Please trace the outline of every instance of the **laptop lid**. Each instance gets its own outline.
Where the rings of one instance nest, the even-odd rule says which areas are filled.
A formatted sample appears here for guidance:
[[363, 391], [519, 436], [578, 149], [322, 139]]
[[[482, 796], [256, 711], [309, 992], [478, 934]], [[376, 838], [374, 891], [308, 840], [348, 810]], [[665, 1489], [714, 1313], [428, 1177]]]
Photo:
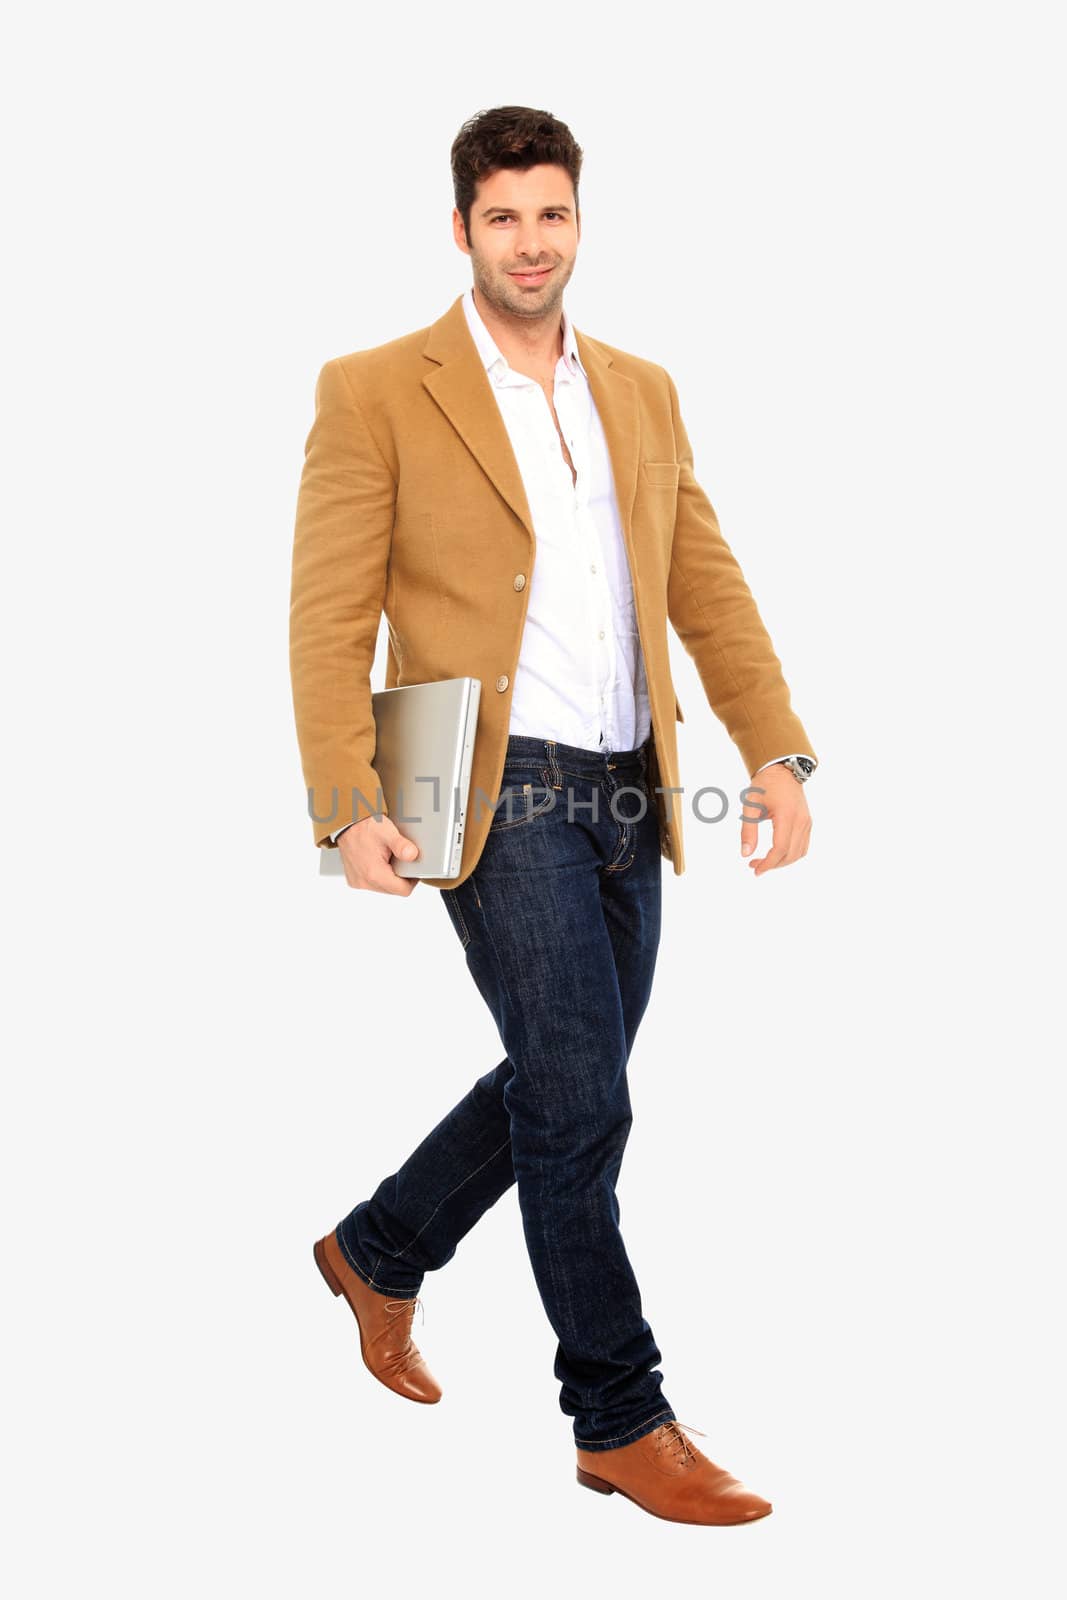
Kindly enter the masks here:
[[[412, 862], [393, 858], [392, 867], [399, 876], [447, 878], [459, 875], [481, 686], [477, 678], [461, 677], [420, 684], [399, 686], [371, 694], [377, 741], [373, 760], [389, 815], [401, 833], [419, 846], [420, 855]], [[343, 866], [337, 849], [321, 848], [320, 874], [343, 877]]]

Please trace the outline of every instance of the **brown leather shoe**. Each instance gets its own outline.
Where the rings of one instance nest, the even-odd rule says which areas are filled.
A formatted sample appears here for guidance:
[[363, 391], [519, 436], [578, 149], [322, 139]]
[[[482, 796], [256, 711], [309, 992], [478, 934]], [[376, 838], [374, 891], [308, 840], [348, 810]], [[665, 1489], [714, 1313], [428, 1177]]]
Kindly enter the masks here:
[[687, 1426], [672, 1419], [628, 1445], [592, 1452], [578, 1447], [577, 1482], [606, 1495], [618, 1491], [655, 1516], [678, 1522], [717, 1525], [729, 1525], [752, 1521], [772, 1512], [772, 1503], [747, 1490], [741, 1482], [706, 1457], [681, 1430]]
[[314, 1244], [314, 1257], [320, 1271], [335, 1296], [343, 1295], [355, 1314], [364, 1364], [381, 1383], [403, 1397], [423, 1403], [434, 1403], [440, 1400], [442, 1391], [410, 1337], [416, 1302], [421, 1306], [421, 1297], [396, 1299], [372, 1289], [349, 1265], [342, 1252], [334, 1230]]

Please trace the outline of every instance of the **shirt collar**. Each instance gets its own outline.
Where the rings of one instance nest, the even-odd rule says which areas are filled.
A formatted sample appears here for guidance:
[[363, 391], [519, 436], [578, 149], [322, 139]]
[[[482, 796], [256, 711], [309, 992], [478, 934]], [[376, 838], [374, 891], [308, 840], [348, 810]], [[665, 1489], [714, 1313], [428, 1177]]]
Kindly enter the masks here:
[[[473, 285], [463, 297], [463, 304], [469, 327], [484, 366], [491, 375], [495, 364], [500, 363], [498, 371], [502, 374], [512, 370], [496, 344], [475, 303]], [[562, 314], [563, 356], [566, 367], [572, 377], [580, 375], [587, 377], [579, 355], [574, 327], [564, 307]]]

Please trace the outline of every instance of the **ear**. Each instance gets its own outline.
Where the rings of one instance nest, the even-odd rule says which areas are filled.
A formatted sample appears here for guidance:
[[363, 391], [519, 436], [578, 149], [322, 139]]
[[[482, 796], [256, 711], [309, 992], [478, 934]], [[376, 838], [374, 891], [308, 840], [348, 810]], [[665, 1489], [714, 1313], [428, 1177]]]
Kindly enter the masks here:
[[462, 215], [457, 207], [453, 207], [452, 220], [454, 242], [463, 253], [470, 256], [471, 250], [467, 242], [464, 228]]

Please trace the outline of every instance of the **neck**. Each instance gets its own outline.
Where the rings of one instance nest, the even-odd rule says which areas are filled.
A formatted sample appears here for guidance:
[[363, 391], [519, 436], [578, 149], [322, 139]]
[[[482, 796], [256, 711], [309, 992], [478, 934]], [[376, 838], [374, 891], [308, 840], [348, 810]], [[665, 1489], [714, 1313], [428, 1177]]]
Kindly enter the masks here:
[[563, 326], [562, 311], [558, 306], [539, 318], [521, 318], [501, 312], [489, 304], [474, 284], [473, 289], [474, 304], [505, 358], [521, 372], [524, 364], [553, 369], [563, 353]]

